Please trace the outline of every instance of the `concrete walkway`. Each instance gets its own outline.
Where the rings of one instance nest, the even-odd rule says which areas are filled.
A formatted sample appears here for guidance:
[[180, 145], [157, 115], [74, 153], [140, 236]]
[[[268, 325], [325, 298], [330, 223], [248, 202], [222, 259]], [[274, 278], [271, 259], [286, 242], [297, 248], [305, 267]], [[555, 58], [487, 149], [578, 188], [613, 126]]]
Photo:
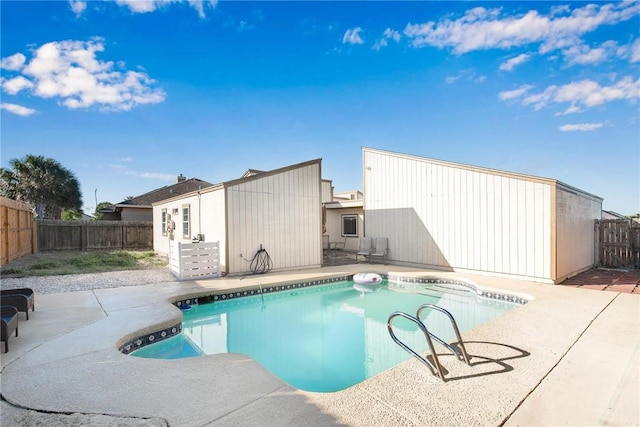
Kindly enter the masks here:
[[[36, 296], [36, 310], [27, 322], [21, 313], [20, 336], [9, 339], [10, 351], [1, 358], [2, 426], [32, 425], [55, 416], [57, 425], [294, 426], [555, 425], [605, 425], [636, 426], [640, 424], [640, 296], [615, 292], [601, 292], [515, 280], [411, 269], [394, 266], [359, 264], [293, 272], [270, 273], [266, 275], [192, 282], [176, 282], [132, 287]], [[117, 349], [120, 344], [148, 332], [170, 326], [181, 318], [181, 312], [168, 302], [195, 295], [203, 295], [233, 289], [256, 289], [260, 284], [291, 282], [354, 273], [360, 271], [390, 272], [417, 277], [465, 278], [483, 287], [530, 296], [530, 303], [463, 335], [473, 365], [455, 363], [442, 352], [448, 380], [442, 383], [414, 358], [363, 382], [337, 393], [308, 393], [289, 387], [245, 355], [225, 354], [178, 360], [143, 359], [121, 354]], [[39, 411], [25, 413], [24, 408]]]

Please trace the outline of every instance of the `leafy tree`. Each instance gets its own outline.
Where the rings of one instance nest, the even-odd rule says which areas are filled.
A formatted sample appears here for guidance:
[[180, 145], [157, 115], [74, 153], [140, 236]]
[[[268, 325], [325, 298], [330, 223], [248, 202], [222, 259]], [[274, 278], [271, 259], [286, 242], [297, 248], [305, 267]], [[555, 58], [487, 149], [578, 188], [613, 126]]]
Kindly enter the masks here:
[[112, 203], [108, 202], [100, 202], [96, 207], [94, 212], [93, 217], [96, 220], [101, 220], [103, 217], [103, 213], [99, 210], [108, 207], [112, 205]]
[[29, 154], [22, 159], [12, 159], [9, 163], [13, 169], [0, 168], [0, 194], [6, 197], [33, 205], [38, 219], [60, 219], [64, 210], [81, 211], [82, 202], [79, 182], [72, 172], [53, 159]]
[[66, 221], [80, 220], [82, 218], [83, 214], [82, 212], [74, 210], [63, 210], [62, 213], [62, 219]]

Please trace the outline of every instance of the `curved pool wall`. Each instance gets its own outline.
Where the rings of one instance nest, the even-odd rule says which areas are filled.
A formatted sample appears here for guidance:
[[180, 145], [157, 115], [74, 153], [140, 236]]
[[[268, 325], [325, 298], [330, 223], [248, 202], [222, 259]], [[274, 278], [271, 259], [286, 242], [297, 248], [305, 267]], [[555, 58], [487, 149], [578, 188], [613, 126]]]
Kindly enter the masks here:
[[[427, 285], [444, 292], [468, 292], [489, 300], [503, 301], [523, 305], [533, 299], [528, 296], [512, 294], [483, 288], [472, 282], [459, 279], [446, 279], [435, 276], [423, 277], [413, 277], [394, 274], [377, 273], [387, 280], [390, 288], [400, 289], [408, 291], [416, 291]], [[354, 274], [319, 279], [307, 280], [302, 282], [260, 286], [256, 288], [213, 293], [204, 295], [186, 297], [173, 302], [178, 309], [186, 309], [193, 304], [203, 304], [276, 292], [285, 291], [352, 280]], [[182, 319], [178, 323], [151, 333], [145, 333], [118, 346], [119, 351], [125, 354], [129, 354], [146, 346], [178, 335], [182, 330]]]

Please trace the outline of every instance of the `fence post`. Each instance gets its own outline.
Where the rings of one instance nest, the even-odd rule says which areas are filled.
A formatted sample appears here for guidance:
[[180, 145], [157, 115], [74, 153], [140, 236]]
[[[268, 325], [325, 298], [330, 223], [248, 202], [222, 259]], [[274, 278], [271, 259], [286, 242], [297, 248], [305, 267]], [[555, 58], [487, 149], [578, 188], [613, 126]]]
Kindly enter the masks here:
[[183, 266], [182, 249], [182, 243], [180, 242], [178, 242], [178, 264], [179, 278], [182, 279]]
[[86, 234], [87, 230], [84, 224], [80, 224], [80, 247], [81, 251], [85, 251], [86, 250], [87, 242], [87, 238]]
[[2, 264], [8, 263], [10, 258], [9, 230], [8, 207], [2, 206], [0, 207], [1, 211], [0, 216], [2, 223], [0, 228], [1, 232], [0, 240], [2, 244]]
[[38, 253], [39, 248], [38, 245], [38, 225], [37, 221], [32, 220], [32, 229], [31, 233], [32, 247], [32, 252], [33, 254]]
[[595, 235], [594, 242], [595, 247], [594, 250], [594, 266], [599, 267], [600, 265], [601, 260], [600, 251], [600, 221], [596, 219], [595, 221], [594, 230]]

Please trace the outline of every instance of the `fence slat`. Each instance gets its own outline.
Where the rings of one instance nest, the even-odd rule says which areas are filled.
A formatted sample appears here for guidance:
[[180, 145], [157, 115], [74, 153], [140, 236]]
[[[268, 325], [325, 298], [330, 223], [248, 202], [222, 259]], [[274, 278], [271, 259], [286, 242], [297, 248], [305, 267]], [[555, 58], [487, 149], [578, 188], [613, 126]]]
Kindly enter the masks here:
[[68, 221], [44, 220], [38, 222], [38, 245], [40, 251], [60, 250], [138, 249], [153, 249], [153, 223], [145, 221]]
[[13, 200], [4, 197], [0, 197], [0, 259], [3, 265], [23, 256], [35, 252], [33, 235], [34, 237], [34, 223], [31, 209], [27, 204]]
[[599, 250], [600, 262], [600, 266], [611, 268], [640, 268], [640, 224], [631, 220], [625, 220], [618, 219], [614, 220], [597, 220], [596, 222], [600, 247]]
[[202, 279], [220, 277], [219, 260], [219, 242], [181, 243], [183, 242], [170, 241], [169, 248], [169, 263], [172, 274], [180, 280], [187, 280]]

